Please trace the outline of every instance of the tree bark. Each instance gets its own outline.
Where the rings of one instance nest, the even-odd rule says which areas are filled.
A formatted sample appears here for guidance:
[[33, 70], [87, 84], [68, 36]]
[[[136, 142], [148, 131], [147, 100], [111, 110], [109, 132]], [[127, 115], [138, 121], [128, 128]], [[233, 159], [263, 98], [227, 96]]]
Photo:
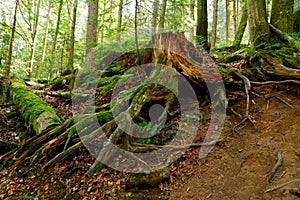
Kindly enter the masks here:
[[214, 0], [213, 16], [213, 20], [212, 33], [211, 48], [213, 48], [215, 46], [216, 42], [217, 33], [217, 29], [218, 13], [218, 0]]
[[[38, 0], [37, 5], [34, 5], [34, 22], [33, 27], [32, 40], [32, 44], [30, 56], [30, 65], [28, 73], [28, 77], [31, 78], [34, 64], [35, 52], [37, 40], [38, 29], [39, 16], [41, 0]], [[36, 4], [36, 1], [34, 1], [34, 4]]]
[[[195, 0], [190, 0], [190, 16], [193, 22], [194, 22], [195, 18]], [[190, 29], [191, 29], [190, 34], [190, 39], [192, 40], [194, 36], [195, 28], [193, 25]]]
[[73, 11], [72, 23], [71, 30], [70, 47], [69, 55], [69, 59], [67, 67], [67, 70], [72, 71], [73, 71], [74, 67], [73, 64], [74, 66], [74, 52], [75, 36], [75, 32], [76, 20], [77, 8], [78, 4], [78, 0], [74, 0]]
[[237, 12], [236, 5], [237, 7], [236, 2], [236, 0], [233, 0], [233, 17], [234, 31], [234, 37], [236, 35], [237, 29]]
[[164, 28], [165, 18], [166, 9], [167, 5], [167, 0], [162, 0], [161, 11], [160, 15], [159, 28], [162, 29]]
[[17, 13], [19, 4], [19, 0], [16, 0], [15, 5], [15, 7], [13, 19], [13, 23], [11, 33], [10, 41], [9, 45], [7, 61], [6, 60], [5, 75], [4, 73], [5, 77], [3, 91], [3, 100], [4, 102], [7, 101], [8, 97], [8, 89], [10, 82], [10, 69], [12, 61], [13, 41], [14, 43], [15, 33], [17, 17]]
[[40, 79], [42, 75], [43, 66], [46, 52], [47, 47], [47, 43], [49, 27], [50, 16], [52, 1], [49, 1], [48, 9], [47, 14], [46, 27], [45, 34], [43, 40], [42, 54], [41, 57], [39, 66], [38, 75], [38, 79]]
[[293, 16], [294, 0], [273, 0], [271, 12], [271, 18], [270, 23], [282, 31], [288, 33], [292, 33], [293, 31]]
[[208, 50], [208, 34], [207, 27], [208, 29], [207, 11], [207, 0], [197, 0], [197, 26], [196, 30], [197, 42], [199, 45], [203, 46], [204, 49]]
[[124, 4], [123, 0], [120, 0], [119, 4], [118, 15], [118, 20], [117, 31], [118, 33], [117, 37], [117, 41], [120, 41], [120, 34], [122, 30], [122, 20], [123, 8], [123, 4]]
[[97, 36], [98, 18], [98, 0], [89, 0], [88, 3], [88, 19], [87, 23], [86, 42], [86, 56], [88, 56], [88, 55], [97, 44]]
[[247, 0], [248, 14], [249, 23], [250, 31], [250, 41], [254, 47], [262, 44], [264, 43], [265, 44], [269, 43], [270, 39], [270, 29], [267, 21], [266, 8], [265, 0]]
[[229, 43], [230, 39], [230, 15], [229, 4], [229, 0], [225, 0], [225, 4], [226, 16], [226, 43]]
[[152, 23], [153, 33], [156, 33], [157, 23], [158, 14], [159, 0], [154, 0], [153, 5], [153, 10], [152, 19]]
[[240, 22], [238, 27], [237, 32], [235, 35], [235, 39], [233, 45], [235, 47], [239, 47], [243, 37], [243, 35], [245, 31], [247, 24], [248, 18], [247, 1], [248, 0], [244, 0], [244, 4], [242, 10], [242, 14]]
[[60, 0], [58, 11], [56, 26], [55, 32], [53, 40], [52, 48], [51, 53], [51, 59], [48, 75], [48, 79], [52, 79], [53, 74], [53, 70], [55, 59], [56, 51], [57, 39], [59, 31], [60, 21], [62, 8], [63, 2], [63, 0]]

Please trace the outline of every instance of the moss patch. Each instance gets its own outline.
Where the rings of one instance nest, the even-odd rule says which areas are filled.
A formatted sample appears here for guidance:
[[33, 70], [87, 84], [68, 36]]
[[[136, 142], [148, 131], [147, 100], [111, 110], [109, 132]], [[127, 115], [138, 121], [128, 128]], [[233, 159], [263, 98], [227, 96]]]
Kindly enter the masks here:
[[60, 118], [56, 115], [55, 111], [44, 102], [37, 96], [27, 87], [23, 83], [15, 81], [12, 81], [10, 88], [10, 92], [12, 99], [13, 103], [18, 106], [18, 110], [24, 119], [27, 127], [29, 127], [30, 131], [36, 133], [34, 134], [39, 134], [45, 130], [51, 127], [56, 126], [61, 124]]

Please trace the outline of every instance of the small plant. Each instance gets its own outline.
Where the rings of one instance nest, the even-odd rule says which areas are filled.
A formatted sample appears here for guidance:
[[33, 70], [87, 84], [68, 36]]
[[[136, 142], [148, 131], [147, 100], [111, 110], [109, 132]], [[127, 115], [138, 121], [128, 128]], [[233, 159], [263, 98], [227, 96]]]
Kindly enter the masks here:
[[26, 194], [24, 195], [23, 195], [19, 197], [18, 196], [18, 200], [22, 200], [26, 199], [33, 200], [38, 200], [39, 198], [39, 196], [38, 195], [34, 197], [35, 196], [30, 196]]

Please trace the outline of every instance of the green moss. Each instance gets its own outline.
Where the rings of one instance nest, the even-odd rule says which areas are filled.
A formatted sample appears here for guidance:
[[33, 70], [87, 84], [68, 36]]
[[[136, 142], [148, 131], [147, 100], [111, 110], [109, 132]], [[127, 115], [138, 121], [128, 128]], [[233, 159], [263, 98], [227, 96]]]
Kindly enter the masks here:
[[37, 134], [41, 133], [44, 130], [52, 126], [60, 125], [61, 121], [52, 108], [48, 106], [48, 104], [44, 102], [37, 96], [28, 88], [20, 82], [12, 81], [10, 88], [10, 93], [14, 104], [17, 105], [19, 111], [24, 119], [26, 124], [31, 130]]

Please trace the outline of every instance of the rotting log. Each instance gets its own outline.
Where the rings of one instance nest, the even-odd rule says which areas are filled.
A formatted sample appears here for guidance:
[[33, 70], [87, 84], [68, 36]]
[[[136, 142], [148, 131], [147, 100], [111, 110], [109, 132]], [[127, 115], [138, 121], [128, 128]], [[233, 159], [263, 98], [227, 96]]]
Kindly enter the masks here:
[[[37, 135], [41, 134], [44, 131], [54, 128], [62, 123], [60, 118], [56, 115], [55, 111], [44, 102], [29, 89], [26, 85], [21, 82], [16, 81], [12, 81], [10, 87], [10, 92], [11, 98], [13, 102], [17, 107], [19, 112], [24, 119], [27, 127], [30, 130], [28, 131]], [[27, 138], [27, 136], [24, 137]]]

